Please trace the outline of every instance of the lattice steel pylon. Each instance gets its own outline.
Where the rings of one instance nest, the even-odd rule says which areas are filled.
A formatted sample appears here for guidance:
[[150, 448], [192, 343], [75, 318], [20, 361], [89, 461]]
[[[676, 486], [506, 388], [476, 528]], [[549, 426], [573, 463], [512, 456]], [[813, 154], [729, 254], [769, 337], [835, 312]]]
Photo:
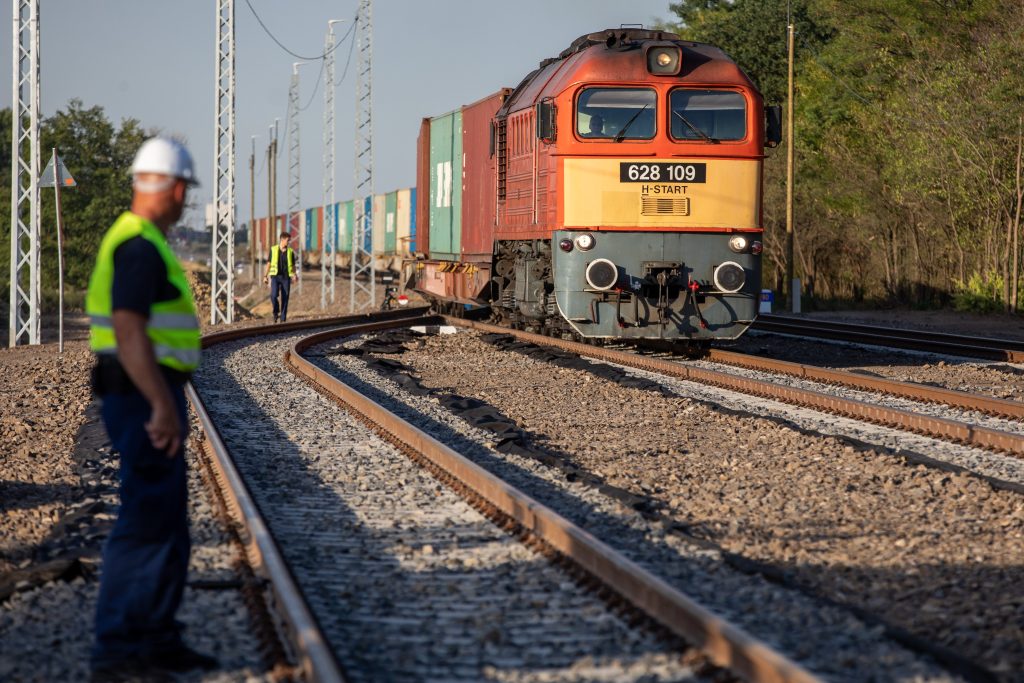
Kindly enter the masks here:
[[335, 269], [336, 249], [335, 240], [337, 218], [335, 214], [335, 101], [334, 71], [335, 67], [334, 30], [332, 26], [342, 20], [329, 20], [325, 44], [325, 91], [323, 145], [323, 227], [321, 245], [321, 309], [325, 309], [329, 300], [332, 305], [335, 301]]
[[215, 139], [213, 186], [213, 201], [214, 223], [212, 227], [211, 282], [211, 325], [233, 322], [234, 304], [233, 291], [234, 277], [235, 171], [235, 61], [234, 0], [217, 0]]
[[[372, 132], [372, 0], [360, 0], [357, 18], [356, 34], [358, 55], [357, 72], [354, 160], [354, 222], [351, 254], [350, 307], [351, 312], [376, 308], [375, 266], [372, 251], [373, 157]], [[370, 198], [370, 212], [366, 211], [366, 197]]]
[[40, 326], [40, 202], [38, 183], [40, 172], [40, 44], [38, 0], [13, 0], [13, 76], [11, 166], [11, 217], [9, 346], [13, 347], [21, 343], [37, 344], [41, 343]]
[[296, 235], [299, 247], [296, 254], [296, 268], [298, 276], [298, 292], [302, 290], [301, 270], [304, 247], [303, 213], [301, 207], [300, 184], [300, 150], [299, 101], [299, 81], [298, 68], [304, 62], [294, 62], [289, 90], [288, 107], [288, 231]]

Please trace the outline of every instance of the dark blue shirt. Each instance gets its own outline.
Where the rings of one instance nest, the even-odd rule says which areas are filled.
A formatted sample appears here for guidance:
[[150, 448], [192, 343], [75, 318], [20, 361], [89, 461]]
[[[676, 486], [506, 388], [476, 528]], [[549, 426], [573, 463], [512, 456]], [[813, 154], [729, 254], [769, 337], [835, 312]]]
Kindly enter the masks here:
[[180, 296], [177, 288], [168, 281], [166, 265], [156, 247], [145, 238], [138, 236], [123, 242], [114, 252], [114, 275], [112, 287], [112, 310], [123, 309], [131, 310], [148, 317], [153, 303], [172, 300]]

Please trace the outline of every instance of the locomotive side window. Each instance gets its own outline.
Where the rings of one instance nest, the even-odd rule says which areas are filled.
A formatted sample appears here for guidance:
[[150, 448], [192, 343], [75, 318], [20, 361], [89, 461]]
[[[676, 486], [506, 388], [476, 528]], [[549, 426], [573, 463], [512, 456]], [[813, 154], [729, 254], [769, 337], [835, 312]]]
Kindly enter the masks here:
[[576, 129], [579, 137], [590, 139], [608, 139], [618, 141], [629, 139], [647, 140], [654, 137], [656, 130], [657, 94], [652, 88], [587, 88], [582, 91], [577, 99], [576, 118]]
[[734, 91], [710, 90], [676, 89], [670, 95], [671, 136], [677, 140], [693, 140], [718, 141], [741, 140], [746, 137], [746, 101], [742, 94]]

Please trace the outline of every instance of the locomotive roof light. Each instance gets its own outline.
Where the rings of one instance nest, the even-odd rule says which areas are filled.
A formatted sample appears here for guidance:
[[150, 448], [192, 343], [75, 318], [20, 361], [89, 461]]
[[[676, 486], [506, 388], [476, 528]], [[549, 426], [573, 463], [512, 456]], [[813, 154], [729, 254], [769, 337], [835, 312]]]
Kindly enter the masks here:
[[728, 261], [718, 265], [714, 270], [713, 275], [713, 281], [716, 287], [720, 292], [727, 293], [734, 293], [742, 289], [745, 283], [746, 275], [745, 270], [738, 264], [734, 262]]
[[739, 253], [746, 251], [748, 244], [747, 238], [741, 235], [735, 235], [729, 239], [728, 244], [729, 248], [734, 252]]
[[587, 282], [593, 289], [602, 291], [611, 289], [619, 282], [619, 269], [613, 262], [608, 259], [600, 258], [589, 263], [586, 268], [585, 275]]
[[658, 75], [673, 76], [678, 75], [681, 69], [681, 47], [670, 43], [668, 44], [658, 44], [648, 47], [646, 55], [646, 59], [648, 71], [654, 75]]
[[577, 247], [583, 251], [589, 251], [595, 246], [596, 242], [594, 236], [588, 233], [583, 234], [578, 236], [575, 241]]

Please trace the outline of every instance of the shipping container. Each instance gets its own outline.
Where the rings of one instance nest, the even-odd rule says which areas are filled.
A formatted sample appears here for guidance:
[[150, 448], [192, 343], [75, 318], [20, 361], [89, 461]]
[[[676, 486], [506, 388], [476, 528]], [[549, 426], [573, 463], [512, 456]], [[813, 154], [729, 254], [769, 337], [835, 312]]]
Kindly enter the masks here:
[[304, 211], [303, 230], [303, 239], [302, 243], [305, 251], [316, 251], [317, 247], [315, 243], [315, 236], [316, 208], [311, 208]]
[[431, 258], [453, 260], [457, 259], [460, 252], [461, 236], [462, 186], [462, 112], [459, 110], [430, 119], [430, 180], [429, 184], [430, 216], [429, 254]]
[[421, 122], [420, 131], [417, 141], [416, 195], [413, 203], [415, 207], [414, 213], [415, 221], [415, 226], [413, 231], [415, 250], [425, 255], [429, 250], [429, 229], [430, 207], [429, 203], [431, 182], [430, 135], [431, 124], [429, 118], [424, 118]]
[[384, 219], [384, 253], [389, 254], [397, 254], [397, 191], [393, 191], [385, 194]]
[[419, 211], [417, 201], [417, 187], [410, 188], [410, 224], [409, 235], [410, 241], [409, 250], [410, 254], [414, 254], [416, 250], [417, 238], [417, 231]]
[[494, 157], [492, 149], [491, 121], [511, 90], [503, 89], [462, 109], [462, 132], [463, 152], [461, 218], [461, 247], [459, 261], [491, 262], [496, 219], [496, 208], [494, 176]]
[[413, 223], [413, 202], [411, 189], [401, 189], [396, 192], [396, 251], [404, 256], [412, 253], [412, 237], [411, 230]]
[[373, 196], [372, 215], [372, 254], [379, 255], [386, 253], [386, 231], [385, 227], [386, 215], [386, 194], [378, 194]]
[[337, 248], [340, 253], [351, 253], [352, 244], [353, 216], [353, 200], [337, 203], [337, 217], [336, 234]]

